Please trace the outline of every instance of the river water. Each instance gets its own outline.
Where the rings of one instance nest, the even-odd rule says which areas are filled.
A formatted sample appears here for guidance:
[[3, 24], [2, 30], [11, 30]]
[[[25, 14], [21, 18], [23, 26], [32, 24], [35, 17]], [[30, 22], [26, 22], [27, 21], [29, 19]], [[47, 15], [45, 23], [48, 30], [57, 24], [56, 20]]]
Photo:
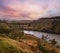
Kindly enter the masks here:
[[58, 45], [60, 46], [60, 34], [56, 34], [46, 33], [36, 31], [32, 31], [24, 30], [24, 33], [33, 35], [40, 38], [41, 38], [43, 34], [44, 36], [48, 35], [50, 40], [53, 39], [55, 39], [56, 40]]

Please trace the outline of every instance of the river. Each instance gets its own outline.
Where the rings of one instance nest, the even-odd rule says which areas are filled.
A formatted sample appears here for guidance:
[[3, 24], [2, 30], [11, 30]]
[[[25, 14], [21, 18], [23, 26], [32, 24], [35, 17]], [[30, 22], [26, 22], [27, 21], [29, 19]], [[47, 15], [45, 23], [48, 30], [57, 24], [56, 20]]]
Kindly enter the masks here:
[[40, 38], [41, 38], [43, 34], [44, 36], [48, 35], [50, 40], [53, 39], [55, 39], [56, 40], [58, 45], [60, 46], [60, 34], [54, 34], [41, 32], [36, 31], [32, 31], [24, 30], [24, 33], [33, 35]]

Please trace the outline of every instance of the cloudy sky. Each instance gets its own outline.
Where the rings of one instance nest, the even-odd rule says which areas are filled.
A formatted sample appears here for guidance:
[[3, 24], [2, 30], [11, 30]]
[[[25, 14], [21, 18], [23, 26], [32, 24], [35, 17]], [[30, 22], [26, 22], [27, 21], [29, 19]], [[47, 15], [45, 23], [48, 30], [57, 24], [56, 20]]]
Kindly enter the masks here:
[[60, 0], [0, 0], [0, 19], [4, 19], [13, 20], [21, 20], [22, 19], [27, 20], [25, 19], [30, 20], [28, 19], [32, 20], [37, 19], [43, 17], [57, 16], [60, 16]]

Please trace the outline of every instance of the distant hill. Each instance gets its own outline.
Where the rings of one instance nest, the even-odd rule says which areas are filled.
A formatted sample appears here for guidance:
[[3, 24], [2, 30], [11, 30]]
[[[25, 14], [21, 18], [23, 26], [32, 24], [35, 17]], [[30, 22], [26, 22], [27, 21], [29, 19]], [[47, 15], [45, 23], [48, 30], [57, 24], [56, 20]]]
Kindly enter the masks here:
[[34, 21], [32, 20], [15, 20], [11, 21], [8, 21], [8, 23], [30, 23]]
[[[46, 32], [56, 33], [60, 33], [60, 17], [52, 17], [50, 18], [41, 18], [33, 22], [34, 27], [39, 30]], [[35, 27], [35, 25], [36, 25], [36, 26]]]

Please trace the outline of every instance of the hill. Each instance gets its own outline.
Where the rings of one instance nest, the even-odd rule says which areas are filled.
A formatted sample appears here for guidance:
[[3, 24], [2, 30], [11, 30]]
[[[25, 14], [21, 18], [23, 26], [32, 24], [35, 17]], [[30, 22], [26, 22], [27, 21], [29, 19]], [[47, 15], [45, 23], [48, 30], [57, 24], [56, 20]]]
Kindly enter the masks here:
[[33, 22], [33, 26], [34, 28], [44, 32], [57, 33], [59, 33], [60, 35], [60, 17], [53, 17], [49, 18], [41, 18]]

